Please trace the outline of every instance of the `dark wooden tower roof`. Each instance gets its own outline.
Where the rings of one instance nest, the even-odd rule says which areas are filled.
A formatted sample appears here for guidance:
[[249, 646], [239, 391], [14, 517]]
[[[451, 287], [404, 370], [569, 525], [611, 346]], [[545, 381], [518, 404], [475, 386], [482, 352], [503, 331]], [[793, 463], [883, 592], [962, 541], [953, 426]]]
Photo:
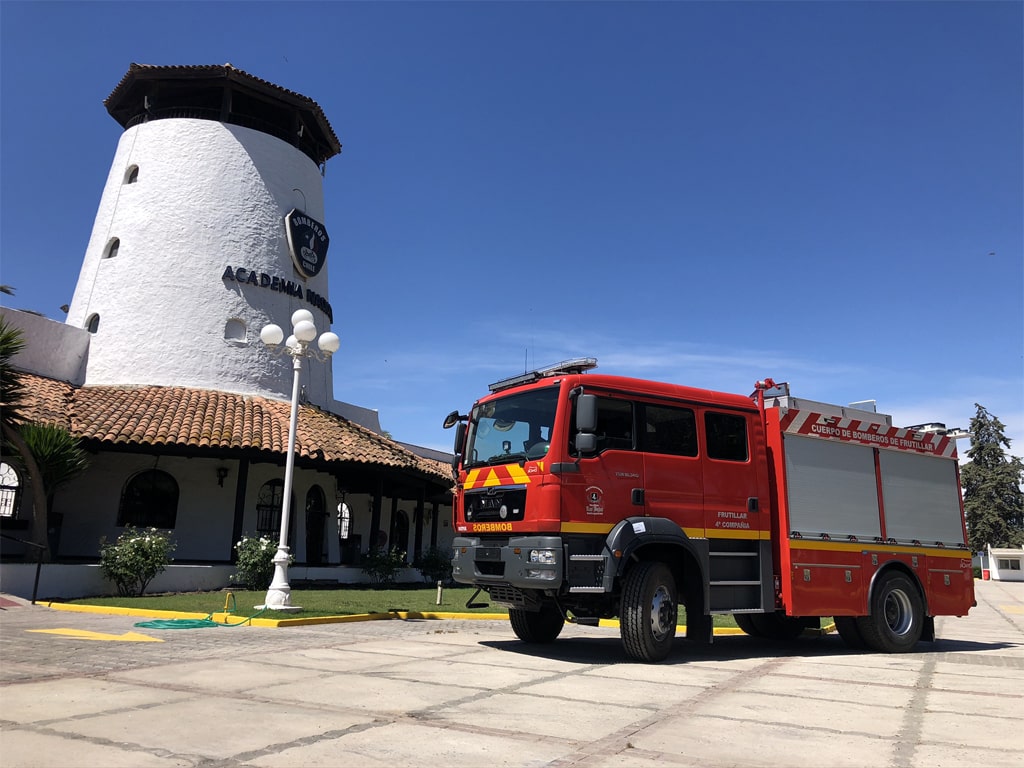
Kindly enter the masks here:
[[205, 119], [243, 126], [275, 136], [295, 146], [321, 166], [330, 158], [340, 153], [342, 146], [320, 106], [312, 99], [249, 74], [228, 64], [220, 65], [161, 66], [132, 63], [128, 71], [104, 102], [109, 113], [125, 129], [146, 121], [170, 118], [190, 118]]

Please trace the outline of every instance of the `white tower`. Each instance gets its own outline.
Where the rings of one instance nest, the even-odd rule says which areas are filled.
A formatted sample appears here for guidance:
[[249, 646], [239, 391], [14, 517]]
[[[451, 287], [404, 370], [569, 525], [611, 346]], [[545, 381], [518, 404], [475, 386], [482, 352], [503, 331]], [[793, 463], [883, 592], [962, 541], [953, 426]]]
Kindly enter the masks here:
[[[327, 160], [340, 152], [340, 143], [320, 107], [310, 99], [226, 65], [220, 66], [151, 66], [134, 64], [104, 103], [109, 113], [125, 128], [105, 186], [66, 323], [92, 330], [85, 385], [174, 385], [289, 398], [293, 374], [290, 360], [271, 355], [259, 339], [260, 328], [271, 322], [290, 329], [289, 317], [300, 307], [312, 311], [318, 331], [328, 331], [334, 318], [328, 298], [327, 235], [324, 220], [322, 170]], [[331, 364], [312, 360], [302, 367], [307, 400], [326, 408], [333, 402]]]

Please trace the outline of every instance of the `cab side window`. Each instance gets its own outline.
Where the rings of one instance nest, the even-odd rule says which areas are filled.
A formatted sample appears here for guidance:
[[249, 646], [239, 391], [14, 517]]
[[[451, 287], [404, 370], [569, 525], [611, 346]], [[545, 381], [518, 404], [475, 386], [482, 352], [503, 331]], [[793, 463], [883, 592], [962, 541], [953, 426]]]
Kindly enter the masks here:
[[704, 418], [708, 458], [741, 462], [746, 461], [749, 455], [747, 441], [746, 419], [742, 416], [711, 412], [706, 412]]
[[693, 409], [646, 404], [644, 406], [642, 423], [646, 426], [641, 435], [641, 450], [652, 453], [692, 457], [698, 456], [698, 445], [695, 415]]
[[597, 440], [598, 452], [610, 450], [633, 450], [633, 406], [629, 401], [607, 398], [598, 398], [597, 415]]

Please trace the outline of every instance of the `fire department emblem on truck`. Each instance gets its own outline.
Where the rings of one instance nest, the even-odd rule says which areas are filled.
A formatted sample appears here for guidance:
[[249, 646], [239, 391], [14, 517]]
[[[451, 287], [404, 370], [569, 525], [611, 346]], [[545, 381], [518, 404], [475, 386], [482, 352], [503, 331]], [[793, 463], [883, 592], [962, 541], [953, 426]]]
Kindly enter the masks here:
[[326, 261], [329, 239], [324, 225], [298, 209], [294, 209], [285, 216], [286, 232], [290, 255], [297, 271], [305, 278], [311, 278], [317, 275]]
[[595, 486], [591, 486], [586, 489], [586, 513], [589, 515], [603, 515], [604, 511], [603, 492], [601, 488]]

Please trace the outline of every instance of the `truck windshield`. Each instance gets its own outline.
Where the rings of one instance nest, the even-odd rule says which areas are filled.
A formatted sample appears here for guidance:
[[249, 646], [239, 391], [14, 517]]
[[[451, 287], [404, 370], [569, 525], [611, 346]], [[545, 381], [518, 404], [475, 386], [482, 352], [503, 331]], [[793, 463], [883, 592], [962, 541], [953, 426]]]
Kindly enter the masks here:
[[556, 413], [559, 391], [558, 385], [519, 394], [513, 394], [475, 406], [470, 417], [464, 468], [539, 459], [547, 454]]

